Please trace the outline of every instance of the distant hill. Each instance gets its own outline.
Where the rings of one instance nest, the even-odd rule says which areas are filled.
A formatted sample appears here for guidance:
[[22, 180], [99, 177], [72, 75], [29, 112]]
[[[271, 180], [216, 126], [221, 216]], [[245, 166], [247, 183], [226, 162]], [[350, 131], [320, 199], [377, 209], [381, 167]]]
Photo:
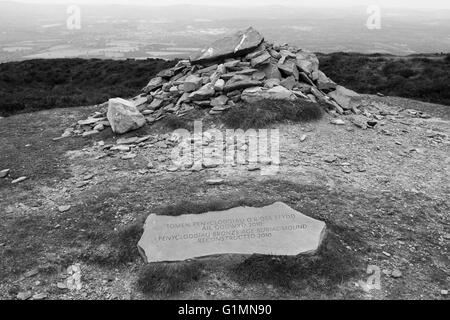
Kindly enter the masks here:
[[379, 92], [386, 95], [417, 99], [422, 101], [450, 105], [450, 55], [437, 54], [433, 55], [412, 55], [404, 57], [376, 54], [366, 55], [355, 53], [333, 53], [331, 54], [318, 54], [321, 65], [321, 70], [337, 83], [348, 87], [358, 92], [374, 94]]
[[[20, 113], [60, 107], [69, 107], [102, 103], [112, 97], [130, 97], [137, 94], [160, 70], [173, 66], [175, 62], [156, 59], [140, 60], [112, 60], [57, 59], [53, 60], [32, 60], [0, 64], [0, 117]], [[405, 97], [435, 103], [450, 105], [450, 55], [418, 55], [403, 57], [377, 54], [367, 55], [352, 53], [334, 53], [330, 54], [318, 54], [322, 70], [337, 83], [362, 93], [382, 93], [386, 95]]]
[[31, 60], [19, 62], [13, 62], [0, 64], [0, 116], [5, 116], [20, 113], [60, 107], [68, 107], [97, 104], [107, 101], [110, 97], [129, 97], [138, 93], [160, 70], [171, 67], [176, 63], [172, 61], [166, 61], [158, 59], [138, 60], [124, 60], [118, 61], [112, 60], [56, 59], [54, 60]]

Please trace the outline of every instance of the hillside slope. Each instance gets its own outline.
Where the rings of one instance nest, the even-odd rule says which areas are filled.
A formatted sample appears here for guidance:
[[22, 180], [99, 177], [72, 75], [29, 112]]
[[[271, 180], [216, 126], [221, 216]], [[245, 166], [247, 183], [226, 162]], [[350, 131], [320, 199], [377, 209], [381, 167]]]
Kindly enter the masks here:
[[450, 55], [415, 55], [403, 57], [376, 54], [370, 55], [365, 55], [354, 53], [335, 53], [326, 55], [319, 55], [322, 70], [336, 82], [358, 92], [372, 94], [381, 93], [385, 95], [411, 98], [429, 102], [450, 105]]
[[[449, 299], [441, 293], [449, 288], [450, 274], [449, 247], [450, 171], [448, 166], [450, 121], [434, 118], [449, 108], [404, 99], [364, 96], [364, 103], [384, 112], [377, 127], [363, 130], [344, 117], [345, 125], [339, 126], [330, 123], [329, 115], [316, 123], [279, 125], [281, 168], [276, 176], [264, 176], [244, 165], [208, 168], [198, 172], [171, 169], [170, 153], [174, 142], [157, 124], [129, 133], [124, 137], [151, 135], [149, 139], [131, 149], [134, 157], [123, 157], [123, 152], [106, 152], [103, 146], [114, 145], [119, 137], [113, 135], [109, 127], [94, 137], [74, 137], [53, 141], [70, 125], [97, 110], [95, 106], [48, 110], [0, 119], [0, 169], [11, 169], [9, 175], [0, 182], [0, 299], [148, 299], [153, 298], [218, 299]], [[281, 200], [303, 213], [326, 222], [329, 233], [319, 254], [312, 257], [223, 257], [172, 264], [145, 265], [135, 247], [142, 232], [142, 221], [150, 212], [169, 215], [241, 205], [261, 206]], [[71, 292], [64, 284], [67, 267], [80, 263], [82, 288]], [[367, 291], [364, 285], [370, 276], [366, 272], [369, 265], [379, 271], [381, 289]], [[426, 120], [411, 110], [411, 106], [426, 109], [433, 117]], [[15, 185], [10, 182], [21, 176], [28, 176], [26, 180]], [[221, 178], [223, 184], [209, 185], [207, 180]]]
[[176, 63], [172, 61], [166, 61], [158, 59], [138, 60], [107, 60], [93, 59], [89, 60], [79, 59], [57, 59], [53, 60], [29, 60], [21, 62], [15, 62], [0, 64], [0, 117], [18, 113], [63, 107], [70, 107], [96, 104], [105, 102], [112, 97], [127, 97], [135, 95], [146, 85], [150, 78], [154, 77], [160, 70], [171, 67]]
[[[33, 60], [0, 64], [0, 116], [60, 107], [70, 107], [102, 103], [111, 97], [130, 97], [135, 95], [161, 70], [173, 66], [175, 62], [155, 59], [114, 61], [110, 60], [58, 59], [54, 60]], [[413, 98], [428, 102], [450, 105], [450, 57], [438, 55], [399, 57], [386, 55], [367, 55], [343, 53], [319, 55], [322, 70], [336, 82], [358, 92], [374, 94], [379, 92], [386, 95]]]

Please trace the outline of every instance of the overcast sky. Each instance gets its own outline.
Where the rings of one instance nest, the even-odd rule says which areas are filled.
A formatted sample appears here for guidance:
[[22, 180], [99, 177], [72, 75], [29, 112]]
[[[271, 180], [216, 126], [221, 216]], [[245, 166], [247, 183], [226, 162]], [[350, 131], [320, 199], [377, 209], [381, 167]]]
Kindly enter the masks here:
[[382, 7], [424, 8], [437, 9], [450, 9], [450, 0], [312, 0], [260, 0], [248, 0], [244, 1], [240, 0], [0, 0], [0, 1], [11, 1], [33, 3], [45, 3], [98, 4], [126, 4], [149, 5], [161, 5], [184, 4], [193, 4], [221, 6], [256, 6], [276, 4], [291, 6], [322, 7], [335, 7], [357, 5], [359, 6], [364, 5], [376, 4]]

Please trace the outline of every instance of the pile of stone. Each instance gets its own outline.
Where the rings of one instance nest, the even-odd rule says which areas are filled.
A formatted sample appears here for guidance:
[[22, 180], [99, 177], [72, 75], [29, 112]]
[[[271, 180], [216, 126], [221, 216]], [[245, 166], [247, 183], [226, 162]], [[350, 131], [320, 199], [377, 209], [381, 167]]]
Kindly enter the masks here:
[[356, 108], [351, 103], [351, 98], [359, 96], [354, 92], [338, 85], [319, 70], [319, 61], [315, 54], [287, 45], [277, 46], [266, 42], [260, 33], [250, 27], [245, 32], [240, 32], [215, 42], [195, 55], [189, 60], [180, 61], [175, 67], [160, 72], [144, 89], [144, 93], [148, 95], [149, 111], [154, 111], [153, 117], [158, 116], [165, 112], [184, 112], [191, 104], [206, 108], [211, 108], [210, 113], [219, 113], [233, 106], [239, 101], [250, 102], [256, 102], [263, 99], [272, 99], [287, 100], [304, 99], [314, 102], [322, 101], [341, 114], [346, 110]]
[[[172, 68], [161, 71], [148, 84], [140, 95], [131, 100], [110, 99], [106, 116], [113, 131], [120, 134], [141, 127], [146, 123], [152, 123], [170, 114], [181, 116], [195, 108], [208, 108], [210, 114], [219, 114], [242, 102], [248, 103], [257, 102], [263, 99], [286, 100], [292, 101], [301, 99], [316, 103], [321, 102], [331, 110], [340, 114], [347, 113], [358, 113], [357, 106], [358, 94], [341, 86], [339, 86], [319, 70], [319, 61], [315, 54], [287, 45], [274, 45], [266, 42], [261, 34], [252, 28], [243, 31], [216, 41], [187, 60], [181, 60]], [[107, 125], [103, 114], [83, 121], [82, 125], [92, 126], [83, 131], [84, 135], [94, 134]]]

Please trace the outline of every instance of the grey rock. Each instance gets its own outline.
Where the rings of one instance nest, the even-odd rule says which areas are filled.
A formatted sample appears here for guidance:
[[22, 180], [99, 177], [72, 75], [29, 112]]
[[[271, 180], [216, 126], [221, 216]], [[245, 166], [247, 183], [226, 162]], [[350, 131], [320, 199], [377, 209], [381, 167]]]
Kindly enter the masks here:
[[348, 110], [353, 108], [352, 107], [356, 105], [354, 104], [359, 104], [361, 98], [359, 94], [342, 86], [336, 86], [336, 90], [329, 93], [328, 94], [329, 98], [330, 97], [338, 103], [344, 110]]
[[318, 102], [316, 97], [312, 94], [308, 94], [307, 96], [313, 103], [317, 103]]
[[149, 92], [161, 87], [162, 87], [163, 83], [164, 83], [164, 79], [161, 77], [154, 77], [156, 78], [152, 78], [145, 88], [142, 90], [145, 92]]
[[30, 292], [21, 292], [17, 294], [16, 298], [19, 300], [27, 300], [31, 298], [32, 297], [32, 293]]
[[150, 109], [155, 110], [161, 107], [164, 101], [163, 99], [156, 98], [150, 103], [149, 107]]
[[290, 76], [285, 79], [281, 81], [280, 85], [284, 87], [289, 90], [291, 90], [296, 86], [297, 82], [294, 76]]
[[186, 92], [193, 92], [197, 90], [201, 87], [202, 83], [202, 78], [199, 77], [195, 75], [189, 75], [185, 80], [183, 84], [183, 90]]
[[13, 184], [16, 184], [22, 182], [28, 178], [24, 176], [23, 176], [21, 177], [20, 177], [10, 182]]
[[168, 105], [163, 108], [164, 111], [167, 112], [174, 112], [178, 111], [179, 107], [179, 105], [174, 105], [176, 104], [172, 103]]
[[214, 87], [212, 84], [208, 83], [203, 86], [198, 90], [194, 92], [189, 95], [189, 99], [193, 101], [204, 100], [208, 99], [214, 95], [215, 93]]
[[152, 114], [156, 111], [152, 110], [144, 110], [141, 112], [144, 116]]
[[296, 63], [299, 69], [306, 73], [307, 74], [315, 80], [313, 76], [315, 72], [319, 71], [319, 61], [316, 55], [310, 52], [305, 51], [301, 51], [296, 53]]
[[206, 108], [210, 107], [211, 100], [210, 102], [210, 100], [205, 100], [203, 101], [194, 101], [195, 104], [201, 107]]
[[255, 87], [244, 90], [240, 98], [248, 103], [258, 102], [265, 99], [278, 100], [284, 100], [295, 101], [297, 98], [293, 92], [281, 86], [275, 86], [274, 88], [268, 89], [260, 87]]
[[212, 98], [210, 105], [214, 107], [218, 106], [222, 106], [226, 105], [228, 101], [228, 97], [226, 95], [222, 95], [217, 97], [213, 99]]
[[261, 34], [251, 27], [244, 31], [240, 31], [230, 36], [225, 37], [214, 42], [192, 56], [190, 60], [192, 64], [196, 64], [204, 62], [209, 62], [224, 59], [231, 57], [236, 57], [250, 52], [256, 48], [262, 43], [264, 39]]
[[332, 124], [337, 125], [344, 125], [347, 123], [344, 120], [340, 119], [333, 119], [329, 122]]
[[275, 86], [279, 86], [281, 82], [280, 79], [276, 78], [271, 78], [264, 81], [264, 87], [269, 88], [269, 89], [274, 87]]
[[275, 59], [278, 60], [282, 57], [280, 53], [275, 50], [271, 49], [272, 50], [269, 50], [270, 55]]
[[59, 206], [58, 209], [59, 212], [63, 213], [69, 211], [71, 209], [71, 205], [62, 205], [64, 206]]
[[97, 134], [100, 132], [96, 130], [88, 130], [90, 131], [86, 131], [81, 134], [83, 135], [81, 136], [86, 137]]
[[121, 157], [122, 160], [129, 160], [134, 159], [137, 155], [133, 153], [129, 153], [127, 154], [126, 154], [122, 156]]
[[43, 300], [47, 298], [49, 296], [45, 293], [36, 293], [38, 294], [34, 294], [32, 297], [32, 300]]
[[267, 79], [269, 79], [273, 78], [281, 80], [282, 78], [282, 76], [280, 71], [278, 68], [277, 64], [273, 63], [269, 63], [262, 68], [261, 71], [265, 73]]
[[224, 92], [230, 92], [232, 91], [245, 89], [251, 87], [256, 87], [262, 85], [262, 83], [261, 81], [251, 80], [241, 80], [243, 81], [238, 81], [231, 83], [229, 83], [227, 82], [224, 88]]
[[157, 74], [157, 77], [166, 78], [168, 79], [169, 78], [173, 77], [175, 73], [174, 70], [170, 69], [166, 69], [161, 71]]
[[78, 124], [82, 126], [87, 125], [95, 124], [101, 121], [105, 120], [107, 119], [103, 117], [101, 118], [90, 118], [83, 120], [78, 121]]
[[82, 188], [88, 185], [89, 183], [89, 181], [80, 181], [82, 182], [78, 182], [76, 185], [77, 188]]
[[171, 172], [175, 172], [179, 170], [179, 167], [175, 166], [171, 166], [171, 167], [166, 168], [166, 171]]
[[334, 90], [336, 87], [336, 83], [326, 76], [322, 71], [318, 71], [318, 74], [317, 85], [320, 90], [327, 90], [325, 91]]
[[367, 122], [367, 118], [363, 116], [359, 116], [357, 115], [350, 118], [352, 123], [359, 128], [363, 129], [363, 130], [367, 129], [368, 125]]
[[223, 79], [219, 79], [215, 82], [214, 86], [214, 90], [217, 92], [219, 92], [223, 91], [225, 85], [225, 81]]
[[[266, 51], [266, 47], [264, 43], [262, 43], [252, 52], [251, 52], [244, 57], [243, 60], [247, 60], [251, 60], [256, 57], [259, 56]], [[246, 62], [248, 61], [244, 61]]]
[[96, 126], [94, 126], [93, 130], [97, 131], [99, 132], [104, 130], [105, 128], [103, 124], [101, 123], [97, 124]]
[[306, 100], [309, 100], [309, 97], [304, 94], [300, 91], [296, 90], [292, 90], [292, 91], [297, 97], [302, 98]]
[[251, 59], [251, 66], [253, 67], [257, 67], [263, 64], [269, 63], [271, 56], [268, 51], [263, 51], [262, 53]]
[[[183, 215], [174, 217], [152, 214], [146, 220], [143, 234], [138, 244], [138, 250], [146, 263], [166, 261], [180, 261], [214, 255], [229, 254], [240, 254], [245, 255], [258, 254], [288, 256], [297, 256], [301, 254], [315, 254], [319, 249], [326, 231], [326, 226], [324, 222], [313, 219], [291, 208], [283, 203], [278, 202], [269, 206], [260, 208], [246, 207], [233, 208], [225, 211]], [[263, 232], [253, 229], [254, 237], [241, 237], [228, 236], [223, 239], [212, 236], [212, 232], [205, 232], [204, 225], [208, 222], [212, 230], [219, 226], [227, 225], [229, 231], [240, 230], [240, 221], [257, 221], [262, 223], [262, 229], [267, 228], [271, 230], [271, 237], [265, 237]], [[289, 218], [279, 219], [284, 215]], [[176, 231], [171, 227], [177, 225]]]
[[294, 77], [297, 81], [299, 78], [299, 73], [296, 64], [295, 60], [291, 59], [288, 59], [283, 62], [285, 63], [278, 63], [278, 67], [281, 71], [283, 75], [284, 74], [287, 76], [294, 76]]
[[329, 163], [333, 163], [337, 161], [337, 157], [333, 155], [329, 155], [331, 156], [328, 156], [325, 158], [324, 159], [325, 162]]
[[347, 167], [343, 167], [342, 170], [344, 173], [349, 174], [353, 171], [351, 169]]
[[230, 84], [242, 81], [248, 81], [252, 80], [252, 77], [248, 75], [235, 74], [235, 75], [226, 82], [226, 85], [230, 85]]
[[94, 176], [94, 174], [88, 174], [84, 176], [83, 179], [83, 180], [88, 181], [86, 180], [91, 180]]
[[0, 178], [4, 178], [7, 177], [10, 172], [10, 169], [3, 169], [5, 170], [1, 170], [0, 173]]
[[215, 64], [211, 65], [207, 67], [200, 69], [196, 72], [199, 74], [210, 74], [216, 70], [218, 66], [218, 64]]
[[110, 148], [111, 151], [115, 151], [126, 152], [130, 151], [130, 146], [124, 145], [116, 145], [118, 146], [114, 146]]
[[126, 132], [137, 129], [145, 125], [146, 122], [144, 117], [132, 103], [126, 100], [119, 98], [111, 99], [109, 101], [107, 116], [108, 120], [111, 125], [113, 132], [120, 134], [126, 133]]
[[233, 68], [237, 66], [240, 62], [240, 60], [229, 60], [231, 61], [226, 61], [224, 64], [225, 68]]
[[252, 79], [255, 80], [260, 81], [264, 80], [266, 76], [264, 72], [260, 71], [257, 72], [256, 72], [252, 75]]
[[129, 138], [119, 138], [116, 142], [116, 144], [121, 145], [128, 145], [136, 143], [139, 138], [137, 137], [131, 137]]
[[400, 270], [396, 269], [391, 273], [391, 277], [395, 278], [399, 278], [402, 277], [402, 272]]

